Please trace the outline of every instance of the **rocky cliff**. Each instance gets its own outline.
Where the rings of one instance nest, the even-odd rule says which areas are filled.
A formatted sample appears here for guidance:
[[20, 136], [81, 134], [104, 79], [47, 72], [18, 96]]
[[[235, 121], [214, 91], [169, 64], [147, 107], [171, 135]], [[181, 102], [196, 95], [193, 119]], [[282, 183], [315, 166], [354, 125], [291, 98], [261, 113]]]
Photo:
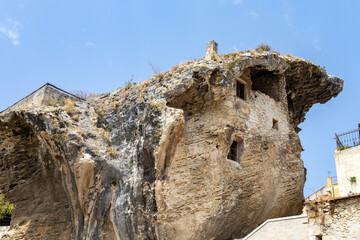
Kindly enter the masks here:
[[274, 52], [249, 51], [220, 56], [214, 55], [209, 59], [189, 62], [174, 67], [166, 73], [157, 75], [145, 82], [127, 85], [112, 92], [94, 97], [84, 102], [67, 102], [63, 104], [33, 108], [22, 108], [0, 114], [0, 192], [17, 205], [12, 217], [11, 229], [3, 239], [226, 239], [242, 237], [267, 219], [301, 213], [305, 173], [300, 154], [302, 149], [298, 135], [298, 124], [302, 122], [307, 111], [316, 103], [324, 103], [342, 91], [343, 80], [328, 74], [311, 62], [291, 56], [283, 56]]

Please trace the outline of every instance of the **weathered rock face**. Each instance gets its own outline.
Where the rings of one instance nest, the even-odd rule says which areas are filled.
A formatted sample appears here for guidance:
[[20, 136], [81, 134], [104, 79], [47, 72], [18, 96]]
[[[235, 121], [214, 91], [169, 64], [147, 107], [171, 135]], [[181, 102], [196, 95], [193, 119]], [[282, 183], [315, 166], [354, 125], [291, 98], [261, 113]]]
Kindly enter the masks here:
[[303, 201], [304, 167], [300, 155], [302, 148], [297, 133], [297, 125], [303, 121], [306, 113], [313, 104], [326, 102], [342, 90], [343, 80], [327, 75], [311, 62], [292, 57], [283, 57], [276, 53], [247, 52], [219, 56], [216, 60], [189, 62], [145, 82], [127, 86], [76, 105], [74, 110], [65, 112], [61, 107], [47, 107], [14, 111], [2, 115], [0, 119], [0, 191], [17, 206], [13, 215], [12, 228], [6, 239], [38, 238], [49, 239], [228, 239], [243, 236], [267, 219], [300, 213]]

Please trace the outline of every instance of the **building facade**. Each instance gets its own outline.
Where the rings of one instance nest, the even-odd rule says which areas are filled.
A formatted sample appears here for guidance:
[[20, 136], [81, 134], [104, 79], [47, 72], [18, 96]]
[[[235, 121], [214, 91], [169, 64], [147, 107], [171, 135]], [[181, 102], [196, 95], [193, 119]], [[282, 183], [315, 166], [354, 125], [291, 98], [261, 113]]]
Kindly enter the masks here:
[[335, 159], [338, 182], [340, 192], [340, 196], [345, 196], [359, 193], [360, 187], [358, 184], [357, 180], [360, 179], [360, 146], [357, 146], [342, 150], [336, 150], [334, 156], [335, 154]]

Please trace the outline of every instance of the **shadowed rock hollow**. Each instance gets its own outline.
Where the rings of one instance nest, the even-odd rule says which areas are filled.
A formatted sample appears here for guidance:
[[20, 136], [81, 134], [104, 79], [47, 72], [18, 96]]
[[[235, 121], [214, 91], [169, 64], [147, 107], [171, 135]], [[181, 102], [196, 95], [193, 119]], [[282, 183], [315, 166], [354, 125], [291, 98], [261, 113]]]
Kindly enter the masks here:
[[174, 67], [167, 73], [158, 75], [145, 82], [129, 85], [109, 93], [78, 102], [72, 107], [43, 106], [36, 108], [17, 108], [0, 114], [0, 192], [17, 205], [12, 217], [11, 229], [3, 239], [211, 239], [230, 239], [244, 236], [268, 218], [281, 217], [300, 213], [302, 208], [305, 173], [300, 154], [302, 149], [298, 135], [298, 124], [304, 121], [306, 112], [316, 103], [324, 103], [341, 92], [343, 84], [341, 79], [328, 75], [311, 62], [299, 58], [282, 56], [276, 53], [250, 51], [220, 56], [213, 55], [212, 60], [193, 61]]

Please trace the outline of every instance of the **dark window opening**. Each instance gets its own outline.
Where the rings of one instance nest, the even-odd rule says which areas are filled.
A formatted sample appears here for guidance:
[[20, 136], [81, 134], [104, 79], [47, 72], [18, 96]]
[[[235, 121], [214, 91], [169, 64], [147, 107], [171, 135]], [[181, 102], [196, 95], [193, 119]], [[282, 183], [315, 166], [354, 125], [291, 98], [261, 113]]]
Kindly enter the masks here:
[[250, 72], [252, 84], [252, 89], [255, 90], [259, 91], [267, 95], [272, 98], [276, 101], [279, 101], [283, 99], [286, 94], [284, 88], [283, 90], [282, 76], [273, 72], [264, 70], [259, 70], [255, 68], [252, 68]]
[[0, 219], [0, 226], [10, 226], [11, 216], [12, 215], [5, 214], [3, 216], [2, 214], [2, 219]]
[[322, 240], [322, 235], [317, 235], [316, 238], [316, 240]]
[[240, 142], [234, 141], [232, 143], [230, 147], [230, 149], [227, 158], [234, 161], [239, 162], [240, 162], [240, 160], [244, 150], [244, 142], [242, 139]]
[[228, 154], [228, 159], [230, 159], [234, 161], [237, 161], [237, 154], [238, 142], [234, 141], [233, 140], [232, 146], [231, 144], [230, 150]]
[[273, 119], [273, 124], [272, 129], [278, 130], [278, 121], [275, 119]]
[[245, 84], [242, 83], [238, 81], [236, 81], [236, 96], [240, 98], [245, 100]]

